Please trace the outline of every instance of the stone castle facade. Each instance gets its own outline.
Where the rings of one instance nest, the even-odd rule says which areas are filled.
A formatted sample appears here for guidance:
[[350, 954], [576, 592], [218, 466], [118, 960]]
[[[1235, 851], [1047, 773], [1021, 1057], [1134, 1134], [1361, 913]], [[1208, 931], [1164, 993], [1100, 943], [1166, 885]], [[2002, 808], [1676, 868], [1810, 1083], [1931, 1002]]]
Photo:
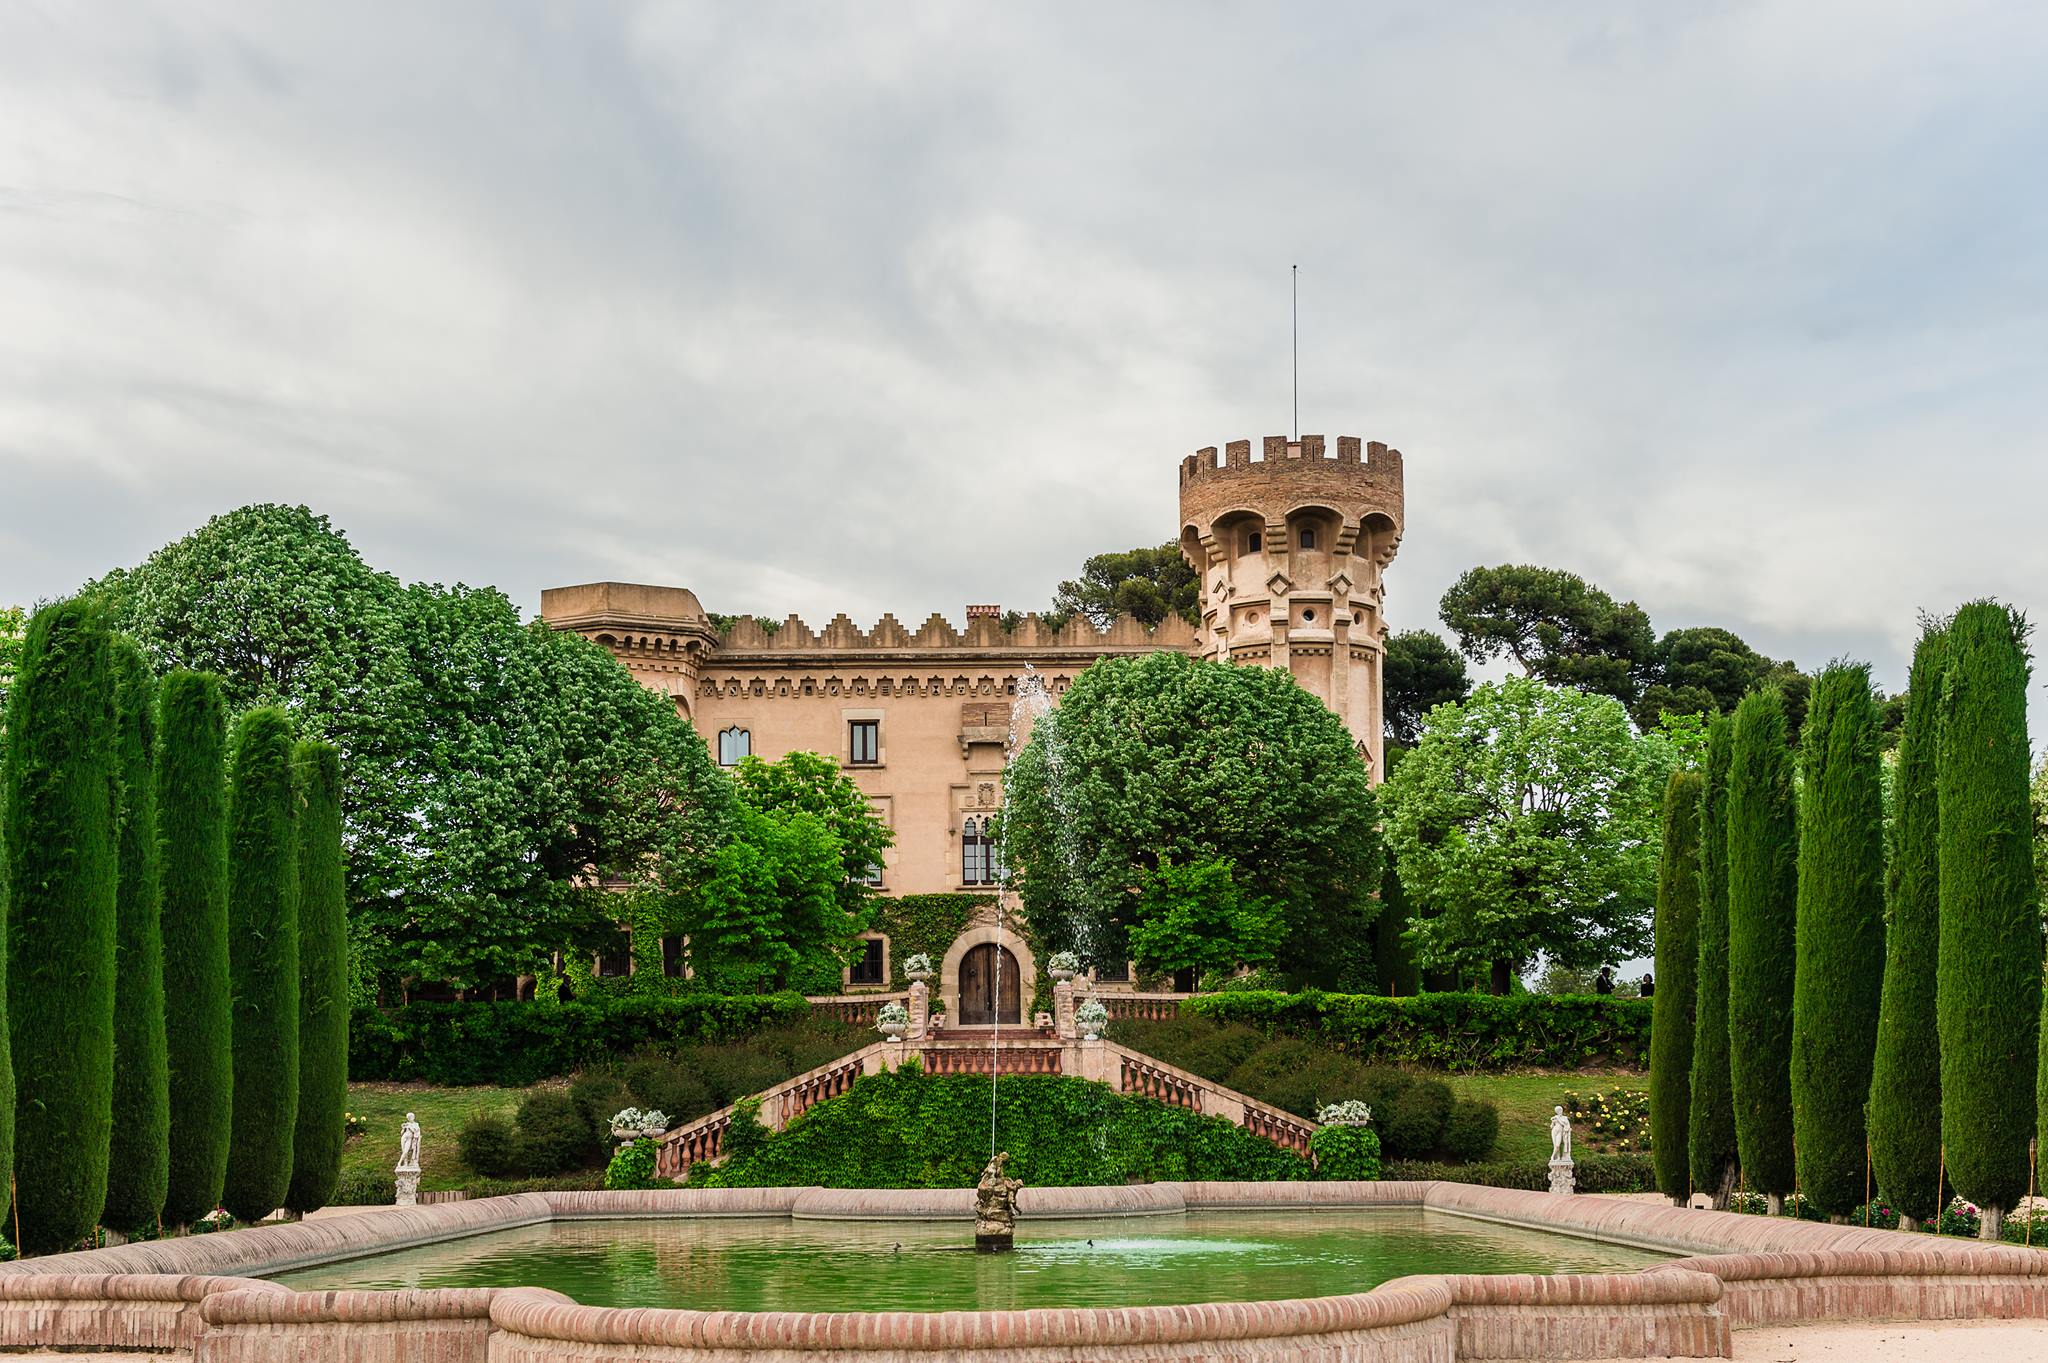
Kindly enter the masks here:
[[[841, 614], [820, 630], [793, 616], [771, 629], [746, 616], [721, 629], [687, 588], [606, 582], [548, 589], [542, 593], [542, 618], [605, 645], [645, 686], [670, 696], [726, 767], [751, 754], [771, 760], [800, 749], [832, 756], [861, 786], [897, 838], [874, 882], [887, 895], [994, 889], [996, 867], [988, 820], [998, 810], [1013, 701], [1029, 667], [1056, 699], [1096, 659], [1172, 649], [1219, 660], [1285, 668], [1344, 719], [1377, 781], [1382, 763], [1383, 574], [1398, 548], [1404, 524], [1401, 452], [1351, 437], [1302, 436], [1208, 447], [1182, 460], [1179, 471], [1181, 549], [1200, 578], [1200, 625], [1172, 616], [1151, 630], [1127, 615], [1101, 630], [1078, 616], [1056, 632], [1033, 613], [1006, 630], [996, 606], [969, 606], [964, 630], [935, 614], [913, 631], [889, 615], [865, 632]], [[940, 983], [950, 1011], [959, 1018], [959, 961], [996, 935], [992, 921], [965, 933], [989, 939], [956, 945]], [[1033, 974], [1027, 960], [1009, 978]]]

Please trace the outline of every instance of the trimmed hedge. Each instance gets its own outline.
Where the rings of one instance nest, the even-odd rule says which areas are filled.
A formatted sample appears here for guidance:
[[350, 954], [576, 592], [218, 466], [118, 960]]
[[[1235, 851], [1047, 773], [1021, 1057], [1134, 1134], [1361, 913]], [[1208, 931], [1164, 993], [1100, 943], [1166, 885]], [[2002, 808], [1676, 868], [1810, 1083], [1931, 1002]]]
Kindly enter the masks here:
[[299, 802], [298, 853], [299, 899], [300, 1034], [299, 1110], [294, 1141], [294, 1167], [285, 1205], [301, 1214], [328, 1204], [340, 1176], [347, 1104], [348, 1000], [347, 906], [343, 848], [342, 773], [339, 749], [324, 741], [301, 739], [294, 751], [294, 780]]
[[[1440, 1180], [1531, 1191], [1548, 1191], [1548, 1159], [1451, 1164], [1419, 1161], [1387, 1161], [1380, 1176], [1387, 1181], [1418, 1180]], [[1580, 1193], [1640, 1193], [1656, 1191], [1656, 1177], [1652, 1156], [1640, 1153], [1610, 1155], [1588, 1154], [1575, 1156], [1576, 1191]]]
[[1697, 970], [1694, 982], [1695, 1030], [1688, 1119], [1688, 1153], [1692, 1186], [1723, 1198], [1733, 1187], [1738, 1160], [1730, 1074], [1728, 965], [1727, 785], [1732, 754], [1733, 719], [1723, 714], [1710, 723], [1701, 805], [1700, 868], [1701, 883], [1697, 936]]
[[724, 1041], [754, 1029], [807, 1018], [809, 1006], [800, 994], [600, 998], [557, 1004], [526, 1002], [419, 1002], [392, 1010], [358, 1009], [352, 1017], [349, 1073], [356, 1081], [423, 1081], [437, 1084], [523, 1087], [646, 1047], [692, 1040]]
[[108, 1184], [101, 1223], [125, 1231], [154, 1226], [163, 1211], [168, 1182], [169, 1101], [161, 923], [160, 855], [155, 770], [158, 743], [157, 682], [140, 649], [124, 638], [116, 638], [112, 656], [119, 722], [118, 755], [122, 793], [118, 819], [119, 889], [116, 917], [114, 1079]]
[[1700, 838], [1703, 777], [1697, 772], [1677, 771], [1671, 774], [1664, 799], [1659, 884], [1654, 924], [1656, 978], [1660, 986], [1654, 996], [1650, 1078], [1652, 1140], [1660, 1191], [1682, 1203], [1691, 1190], [1688, 1152], [1694, 1031], [1695, 971], [1698, 959], [1697, 932], [1700, 891]]
[[1744, 1180], [1752, 1190], [1783, 1195], [1796, 1190], [1790, 1081], [1795, 950], [1798, 833], [1791, 753], [1787, 745], [1784, 699], [1777, 687], [1765, 687], [1747, 693], [1736, 709], [1728, 792], [1729, 944], [1728, 950], [1731, 1081], [1739, 1153]]
[[1488, 1071], [1527, 1068], [1571, 1069], [1592, 1065], [1638, 1068], [1647, 1062], [1654, 1000], [1429, 992], [1411, 997], [1246, 991], [1202, 996], [1183, 1001], [1181, 1010], [1196, 1016], [1297, 1036], [1376, 1064], [1431, 1066], [1453, 1071]]
[[[990, 1158], [991, 1088], [984, 1076], [929, 1076], [913, 1063], [894, 1070], [860, 1078], [846, 1095], [816, 1104], [779, 1133], [768, 1133], [748, 1114], [737, 1115], [726, 1139], [727, 1162], [718, 1167], [694, 1165], [692, 1182], [712, 1186], [819, 1186], [843, 1188], [971, 1187]], [[1010, 1076], [996, 1088], [996, 1146], [1011, 1153], [1007, 1172], [1030, 1186], [1098, 1186], [1157, 1180], [1296, 1181], [1313, 1177], [1308, 1162], [1227, 1121], [1114, 1091], [1093, 1081], [1063, 1076]]]

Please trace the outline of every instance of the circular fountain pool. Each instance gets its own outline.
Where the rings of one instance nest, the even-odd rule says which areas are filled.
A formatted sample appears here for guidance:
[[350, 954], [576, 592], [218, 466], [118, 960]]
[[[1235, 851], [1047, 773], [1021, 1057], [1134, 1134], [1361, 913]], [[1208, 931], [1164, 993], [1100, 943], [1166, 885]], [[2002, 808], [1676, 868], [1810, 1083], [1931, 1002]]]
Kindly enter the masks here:
[[554, 1289], [585, 1305], [781, 1311], [985, 1310], [1271, 1300], [1361, 1292], [1390, 1279], [1416, 1273], [1572, 1273], [1632, 1270], [1663, 1260], [1653, 1253], [1405, 1208], [1399, 1209], [1212, 1213], [1130, 1220], [1025, 1222], [1011, 1254], [975, 1254], [960, 1224], [667, 1219], [559, 1221], [281, 1274], [275, 1280], [294, 1289], [536, 1286]]

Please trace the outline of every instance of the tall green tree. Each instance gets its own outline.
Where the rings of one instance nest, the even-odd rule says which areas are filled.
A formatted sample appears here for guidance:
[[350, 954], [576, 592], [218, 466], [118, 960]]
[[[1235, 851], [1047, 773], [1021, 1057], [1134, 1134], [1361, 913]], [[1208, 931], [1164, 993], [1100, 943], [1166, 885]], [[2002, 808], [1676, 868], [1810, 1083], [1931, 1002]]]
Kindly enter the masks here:
[[1902, 1215], [1922, 1222], [1940, 1213], [1935, 1187], [1941, 1176], [1941, 1057], [1936, 1012], [1940, 919], [1938, 886], [1939, 828], [1937, 769], [1939, 706], [1947, 675], [1947, 636], [1945, 622], [1928, 623], [1914, 652], [1894, 783], [1895, 813], [1887, 869], [1887, 916], [1884, 972], [1869, 1107], [1871, 1162], [1877, 1185]]
[[105, 1204], [112, 1119], [120, 770], [111, 642], [101, 612], [84, 599], [45, 605], [30, 621], [10, 702], [5, 781], [9, 969], [6, 982], [14, 1089], [13, 1167], [31, 1176], [17, 1179], [15, 1206], [24, 1248], [41, 1252], [68, 1248], [93, 1229]]
[[1647, 614], [1633, 602], [1620, 602], [1574, 573], [1527, 564], [1470, 568], [1440, 600], [1440, 614], [1466, 656], [1478, 662], [1507, 656], [1531, 678], [1633, 703], [1652, 660], [1656, 641]]
[[260, 707], [243, 714], [234, 729], [229, 808], [229, 897], [233, 1080], [231, 1139], [222, 1204], [241, 1221], [257, 1221], [283, 1205], [292, 1177], [300, 1082], [300, 969], [298, 935], [299, 877], [291, 718], [279, 707]]
[[1678, 1205], [1685, 1205], [1691, 1190], [1688, 1149], [1695, 1012], [1695, 977], [1701, 878], [1701, 810], [1704, 778], [1697, 772], [1673, 771], [1667, 786], [1663, 808], [1662, 843], [1655, 925], [1655, 970], [1659, 988], [1654, 995], [1650, 1058], [1652, 1148], [1659, 1188]]
[[1419, 738], [1426, 715], [1438, 704], [1463, 702], [1471, 692], [1471, 683], [1463, 657], [1438, 635], [1429, 630], [1410, 630], [1387, 638], [1382, 673], [1382, 685], [1385, 738], [1401, 745], [1412, 745]]
[[1738, 1158], [1730, 1073], [1728, 963], [1727, 794], [1732, 755], [1733, 714], [1717, 716], [1710, 724], [1700, 803], [1700, 884], [1694, 1007], [1695, 1023], [1687, 1141], [1693, 1188], [1711, 1191], [1715, 1206], [1724, 1210], [1736, 1175]]
[[160, 684], [157, 792], [161, 861], [164, 979], [167, 998], [177, 1001], [165, 1011], [170, 1103], [169, 1176], [164, 1216], [172, 1224], [190, 1224], [219, 1206], [226, 1166], [232, 1110], [231, 997], [228, 927], [226, 708], [217, 678], [181, 669], [165, 676]]
[[1798, 675], [1796, 665], [1767, 658], [1730, 630], [1709, 626], [1670, 630], [1657, 642], [1647, 673], [1649, 680], [1632, 710], [1643, 728], [1655, 727], [1661, 714], [1732, 714], [1741, 697], [1755, 686]]
[[1284, 938], [1284, 922], [1277, 906], [1246, 892], [1238, 882], [1232, 862], [1212, 858], [1184, 866], [1167, 861], [1142, 873], [1134, 890], [1134, 920], [1127, 935], [1132, 958], [1143, 972], [1165, 974], [1191, 969], [1201, 975], [1270, 962]]
[[745, 757], [731, 773], [736, 793], [744, 805], [761, 813], [809, 813], [820, 819], [839, 845], [843, 876], [837, 894], [849, 923], [849, 936], [867, 927], [876, 893], [869, 883], [895, 836], [860, 786], [830, 758], [800, 749], [772, 762], [753, 756]]
[[2026, 693], [2030, 670], [2024, 619], [1996, 601], [1977, 601], [1960, 607], [1949, 628], [1949, 670], [1942, 701], [1937, 775], [1939, 919], [1937, 1018], [1941, 1047], [1942, 1131], [1950, 1177], [1957, 1192], [1984, 1208], [1983, 1234], [1995, 1239], [2002, 1216], [2028, 1190], [2027, 1144], [2036, 1122], [2036, 1094], [2016, 1076], [2035, 1075], [2042, 975], [2042, 933], [2032, 864]]
[[1385, 831], [1405, 889], [1420, 912], [1409, 934], [1423, 967], [1491, 975], [1493, 991], [1501, 994], [1537, 951], [1576, 969], [1639, 955], [1649, 944], [1648, 922], [1656, 894], [1657, 832], [1662, 793], [1675, 760], [1663, 737], [1638, 735], [1619, 701], [1517, 677], [1480, 686], [1463, 705], [1440, 707], [1417, 745], [1396, 765], [1380, 793], [1386, 809]]
[[113, 641], [112, 661], [119, 726], [118, 746], [121, 792], [118, 820], [119, 884], [116, 915], [116, 984], [113, 1113], [107, 1194], [101, 1222], [125, 1230], [154, 1226], [161, 1214], [167, 1189], [170, 1124], [161, 925], [160, 851], [155, 771], [159, 745], [156, 679], [139, 649], [127, 639]]
[[1029, 923], [1049, 950], [1072, 949], [1098, 960], [1120, 960], [1137, 911], [1130, 890], [1161, 865], [1229, 860], [1239, 892], [1278, 907], [1286, 931], [1275, 965], [1301, 981], [1369, 988], [1375, 972], [1370, 929], [1383, 865], [1375, 801], [1364, 764], [1341, 720], [1284, 672], [1214, 663], [1163, 651], [1099, 661], [1080, 673], [1056, 710], [1040, 718], [1006, 775], [1006, 842]]
[[1798, 868], [1798, 833], [1792, 755], [1786, 743], [1783, 699], [1776, 687], [1763, 687], [1744, 697], [1735, 711], [1728, 785], [1728, 975], [1731, 1090], [1742, 1175], [1751, 1187], [1776, 1199], [1794, 1190], [1795, 1177], [1790, 1083]]
[[1840, 662], [1829, 665], [1815, 682], [1802, 747], [1803, 796], [1799, 839], [1791, 1089], [1800, 1187], [1818, 1209], [1833, 1216], [1845, 1215], [1865, 1200], [1866, 1148], [1865, 1104], [1869, 1096], [1884, 964], [1884, 845], [1880, 758], [1880, 717], [1867, 666]]
[[1421, 973], [1406, 934], [1411, 921], [1412, 908], [1399, 878], [1398, 869], [1390, 856], [1381, 889], [1381, 911], [1374, 924], [1378, 989], [1387, 996], [1414, 996], [1422, 987]]
[[1119, 614], [1130, 613], [1147, 626], [1155, 626], [1170, 614], [1178, 614], [1191, 623], [1198, 622], [1199, 580], [1175, 542], [1095, 555], [1085, 561], [1080, 578], [1062, 582], [1044, 619], [1057, 630], [1075, 615], [1085, 616], [1098, 628], [1106, 628]]
[[4, 735], [6, 703], [20, 659], [22, 648], [25, 642], [28, 615], [21, 606], [0, 606], [0, 735]]
[[844, 946], [846, 919], [837, 894], [844, 872], [839, 844], [821, 817], [801, 810], [763, 812], [742, 806], [737, 817], [738, 834], [712, 856], [710, 874], [700, 893], [691, 897], [680, 925], [689, 938], [692, 969], [699, 982], [721, 992], [766, 992], [788, 986], [805, 964], [823, 953]]
[[300, 991], [299, 1103], [293, 1148], [293, 1170], [284, 1205], [299, 1214], [320, 1208], [330, 1200], [340, 1176], [347, 1104], [349, 1022], [346, 897], [340, 800], [342, 777], [339, 750], [319, 740], [300, 740], [292, 757], [297, 800], [297, 837]]

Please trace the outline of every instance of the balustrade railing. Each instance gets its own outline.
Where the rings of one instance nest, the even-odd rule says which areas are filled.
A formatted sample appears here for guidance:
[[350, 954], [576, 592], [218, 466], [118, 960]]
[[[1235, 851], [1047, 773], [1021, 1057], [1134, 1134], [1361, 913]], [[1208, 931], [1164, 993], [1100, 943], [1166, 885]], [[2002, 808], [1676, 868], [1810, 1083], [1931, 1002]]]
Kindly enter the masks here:
[[1028, 1045], [1004, 1045], [994, 1052], [984, 1046], [930, 1046], [920, 1051], [920, 1061], [927, 1074], [936, 1075], [988, 1075], [993, 1064], [999, 1062], [1001, 1075], [1026, 1074], [1058, 1074], [1062, 1072], [1062, 1050], [1056, 1045], [1032, 1044]]
[[1177, 993], [1132, 993], [1101, 990], [1089, 996], [1103, 1004], [1107, 1010], [1111, 1021], [1126, 1020], [1159, 1021], [1170, 1020], [1177, 1016], [1180, 1002], [1192, 995]]
[[727, 1107], [665, 1134], [657, 1145], [655, 1168], [658, 1177], [679, 1179], [686, 1175], [691, 1165], [701, 1161], [714, 1161], [721, 1156], [725, 1134], [731, 1123], [732, 1109]]
[[880, 1009], [885, 1003], [894, 1002], [903, 1003], [907, 1008], [910, 995], [906, 992], [858, 994], [806, 997], [814, 1015], [820, 1015], [861, 1028], [871, 1029], [876, 1026]]
[[1171, 1105], [1199, 1112], [1203, 1110], [1202, 1086], [1186, 1078], [1143, 1062], [1130, 1055], [1122, 1057], [1119, 1088], [1122, 1092], [1133, 1093]]

